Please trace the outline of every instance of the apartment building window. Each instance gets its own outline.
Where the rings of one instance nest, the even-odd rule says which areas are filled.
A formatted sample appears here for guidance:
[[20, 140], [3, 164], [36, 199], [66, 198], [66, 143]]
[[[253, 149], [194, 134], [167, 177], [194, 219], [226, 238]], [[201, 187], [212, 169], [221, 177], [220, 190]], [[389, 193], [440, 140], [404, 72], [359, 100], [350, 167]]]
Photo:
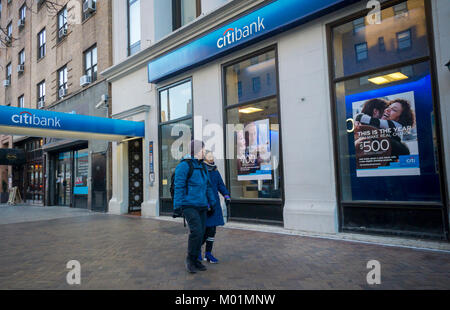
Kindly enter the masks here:
[[359, 31], [363, 29], [364, 29], [365, 25], [365, 21], [364, 17], [357, 19], [352, 22], [353, 26], [353, 33], [355, 34]]
[[406, 17], [408, 14], [408, 9], [407, 2], [404, 2], [394, 6], [393, 8], [394, 12], [394, 16], [397, 17]]
[[173, 31], [189, 23], [197, 18], [201, 13], [201, 0], [172, 0], [172, 8], [173, 14], [172, 12], [173, 22]]
[[140, 42], [141, 34], [140, 25], [141, 27], [140, 18], [140, 0], [128, 0], [128, 56], [132, 55], [140, 50]]
[[46, 32], [45, 28], [39, 32], [38, 35], [38, 59], [40, 59], [44, 57], [46, 52]]
[[18, 57], [18, 64], [20, 65], [24, 65], [25, 63], [25, 49], [23, 49], [19, 52]]
[[20, 108], [24, 108], [24, 95], [21, 95], [18, 99], [18, 107]]
[[[62, 89], [67, 90], [67, 66], [65, 66], [58, 70], [58, 98], [62, 98], [65, 95], [65, 91], [61, 91], [64, 90]], [[64, 95], [63, 94], [64, 92]]]
[[84, 74], [90, 76], [91, 78], [91, 82], [93, 82], [97, 80], [97, 46], [95, 46], [87, 50], [84, 54], [84, 68], [85, 70]]
[[58, 41], [60, 41], [66, 36], [67, 32], [67, 7], [64, 7], [58, 14]]
[[408, 30], [397, 33], [397, 38], [398, 50], [403, 50], [411, 48], [411, 30], [408, 29]]
[[25, 20], [26, 16], [26, 6], [27, 5], [23, 4], [20, 9], [19, 12], [19, 19], [21, 20]]
[[368, 57], [368, 49], [367, 42], [363, 42], [365, 43], [356, 44], [355, 47], [356, 60], [358, 61], [362, 61], [367, 59]]
[[12, 22], [9, 22], [8, 26], [7, 24], [7, 36], [10, 38], [12, 38]]
[[42, 108], [44, 106], [45, 98], [45, 81], [46, 80], [42, 81], [37, 85], [37, 100], [38, 108]]
[[11, 82], [12, 66], [10, 62], [8, 65], [7, 63], [6, 70], [6, 80], [8, 80], [10, 84]]
[[83, 21], [87, 19], [91, 16], [96, 12], [97, 4], [97, 0], [87, 0], [83, 0], [83, 7], [84, 9], [87, 6], [89, 1], [91, 2], [94, 9], [94, 10], [89, 9], [86, 11], [83, 10]]

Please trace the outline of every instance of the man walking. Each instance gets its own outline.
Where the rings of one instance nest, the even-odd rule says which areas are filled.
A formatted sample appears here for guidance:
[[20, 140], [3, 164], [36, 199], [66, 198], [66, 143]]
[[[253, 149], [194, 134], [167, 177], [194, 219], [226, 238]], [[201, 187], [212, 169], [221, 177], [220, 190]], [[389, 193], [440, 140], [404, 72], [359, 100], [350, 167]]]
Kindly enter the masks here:
[[190, 155], [186, 155], [176, 168], [174, 180], [174, 216], [179, 216], [184, 215], [189, 227], [190, 231], [188, 242], [188, 252], [186, 260], [186, 268], [188, 272], [194, 273], [198, 270], [203, 271], [207, 268], [197, 259], [200, 253], [206, 226], [206, 221], [208, 206], [215, 206], [215, 197], [210, 182], [207, 169], [202, 161], [205, 155], [204, 144], [202, 141], [192, 140], [190, 146]]

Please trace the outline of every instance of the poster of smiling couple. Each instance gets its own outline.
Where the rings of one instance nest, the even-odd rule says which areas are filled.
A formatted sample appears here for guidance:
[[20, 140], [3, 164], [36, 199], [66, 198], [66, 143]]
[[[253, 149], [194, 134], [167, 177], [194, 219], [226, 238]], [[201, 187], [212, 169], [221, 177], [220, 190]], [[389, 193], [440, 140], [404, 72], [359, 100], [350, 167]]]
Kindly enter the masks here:
[[355, 102], [352, 103], [354, 127], [354, 142], [356, 158], [356, 167], [357, 177], [403, 176], [420, 175], [419, 154], [415, 110], [414, 91], [402, 93]]
[[238, 181], [263, 180], [272, 180], [272, 174], [271, 153], [270, 144], [270, 128], [269, 119], [260, 120], [246, 123], [244, 129], [236, 132], [237, 148], [237, 159]]

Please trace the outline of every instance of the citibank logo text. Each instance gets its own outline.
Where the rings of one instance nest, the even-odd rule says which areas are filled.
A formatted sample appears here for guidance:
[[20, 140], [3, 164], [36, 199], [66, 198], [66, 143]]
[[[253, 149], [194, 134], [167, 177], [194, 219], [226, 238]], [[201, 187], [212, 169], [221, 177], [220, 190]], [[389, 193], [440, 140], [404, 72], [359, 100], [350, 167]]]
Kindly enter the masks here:
[[225, 31], [222, 37], [217, 40], [217, 47], [220, 49], [226, 46], [228, 46], [245, 38], [251, 36], [264, 30], [265, 30], [264, 22], [264, 18], [258, 17], [258, 20], [254, 22], [249, 25], [242, 28], [230, 28]]
[[60, 119], [57, 117], [41, 117], [34, 115], [29, 112], [25, 111], [18, 114], [16, 114], [11, 117], [12, 122], [16, 124], [20, 124], [31, 125], [47, 127], [57, 128], [61, 128]]

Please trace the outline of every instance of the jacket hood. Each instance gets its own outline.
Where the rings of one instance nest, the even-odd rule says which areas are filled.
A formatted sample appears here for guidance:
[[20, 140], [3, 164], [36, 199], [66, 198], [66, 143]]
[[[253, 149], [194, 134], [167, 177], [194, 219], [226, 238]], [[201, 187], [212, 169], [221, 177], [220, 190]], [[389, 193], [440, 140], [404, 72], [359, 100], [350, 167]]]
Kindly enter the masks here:
[[217, 169], [217, 165], [216, 167], [215, 163], [213, 163], [211, 164], [205, 161], [204, 162], [204, 163], [206, 166], [208, 170], [209, 171], [213, 171]]

